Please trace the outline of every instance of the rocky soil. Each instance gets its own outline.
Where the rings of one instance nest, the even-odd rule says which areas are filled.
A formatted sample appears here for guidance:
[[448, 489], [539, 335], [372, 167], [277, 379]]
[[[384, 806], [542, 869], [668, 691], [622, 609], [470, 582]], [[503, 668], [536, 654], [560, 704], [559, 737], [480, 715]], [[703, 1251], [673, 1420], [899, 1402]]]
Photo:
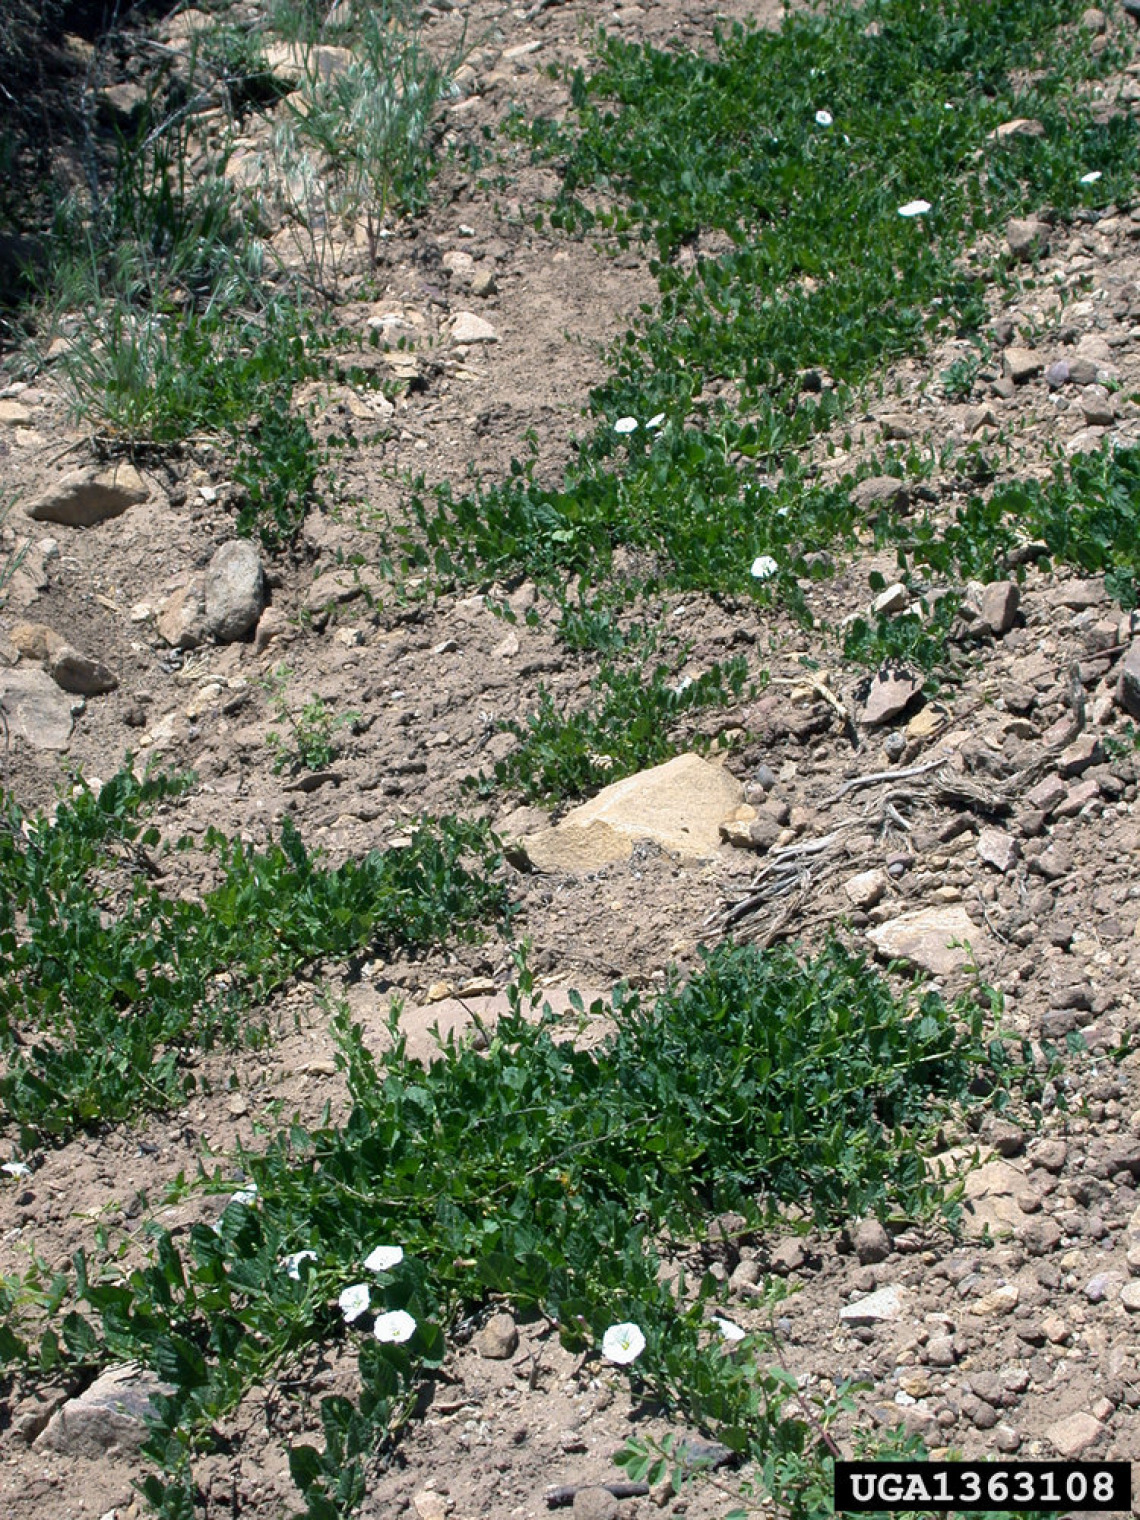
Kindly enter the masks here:
[[[761, 1328], [757, 1283], [776, 1273], [794, 1289], [778, 1320], [787, 1365], [813, 1385], [864, 1372], [859, 1423], [906, 1426], [972, 1456], [1113, 1458], [1140, 1456], [1140, 1057], [1120, 1052], [1140, 1022], [1140, 820], [1130, 723], [1140, 718], [1140, 624], [1095, 580], [1027, 565], [1025, 579], [974, 592], [964, 678], [927, 703], [906, 673], [866, 679], [842, 662], [834, 629], [870, 605], [869, 572], [894, 580], [894, 560], [868, 552], [804, 589], [821, 628], [809, 634], [784, 615], [678, 596], [661, 613], [690, 639], [693, 675], [731, 651], [771, 678], [756, 699], [705, 728], [715, 746], [560, 820], [503, 798], [488, 814], [511, 848], [510, 887], [548, 997], [604, 993], [620, 978], [649, 989], [723, 935], [814, 942], [834, 927], [880, 962], [900, 961], [954, 995], [979, 973], [1005, 995], [1007, 1024], [1036, 1040], [1082, 1034], [1088, 1054], [1072, 1059], [1065, 1106], [984, 1124], [963, 1238], [852, 1221], [846, 1234], [728, 1241], [708, 1258], [731, 1284], [739, 1324]], [[330, 509], [312, 514], [293, 560], [266, 562], [234, 540], [224, 459], [204, 445], [177, 459], [107, 462], [73, 423], [53, 365], [0, 391], [0, 480], [18, 495], [8, 545], [27, 550], [0, 617], [0, 685], [7, 724], [6, 786], [25, 807], [49, 806], [74, 769], [105, 780], [130, 753], [198, 774], [195, 790], [160, 818], [170, 836], [215, 826], [263, 845], [287, 815], [335, 863], [397, 838], [412, 814], [469, 808], [459, 781], [500, 759], [514, 741], [496, 726], [534, 711], [541, 685], [572, 706], [592, 668], [560, 646], [530, 584], [426, 600], [399, 598], [377, 568], [377, 527], [405, 505], [409, 472], [452, 482], [504, 473], [529, 428], [552, 476], [567, 457], [588, 389], [605, 372], [601, 350], [655, 293], [644, 259], [534, 229], [534, 215], [556, 182], [507, 143], [499, 186], [444, 163], [430, 212], [390, 236], [374, 289], [357, 248], [342, 249], [345, 325], [410, 340], [388, 365], [404, 389], [394, 404], [348, 386], [314, 393], [322, 441], [342, 439]], [[819, 464], [839, 476], [895, 439], [931, 453], [979, 440], [1007, 478], [1046, 475], [1055, 459], [1140, 434], [1140, 212], [1075, 225], [1010, 225], [1009, 248], [1030, 255], [1009, 287], [992, 291], [993, 364], [972, 404], [950, 405], [936, 381], [964, 344], [897, 367], [856, 418], [850, 452]], [[663, 1428], [631, 1403], [625, 1379], [568, 1356], [543, 1324], [473, 1325], [393, 1465], [375, 1474], [363, 1514], [502, 1519], [545, 1514], [547, 1486], [616, 1483], [613, 1454], [630, 1430]], [[22, 1272], [32, 1251], [54, 1266], [91, 1238], [94, 1222], [137, 1230], [165, 1184], [295, 1112], [308, 1121], [345, 1098], [312, 984], [298, 984], [272, 1008], [279, 1037], [266, 1051], [209, 1057], [212, 1092], [170, 1118], [83, 1137], [35, 1156], [32, 1172], [0, 1181], [0, 1272]], [[138, 1413], [48, 1421], [76, 1390], [60, 1387], [0, 1394], [0, 1498], [11, 1520], [139, 1514]], [[446, 130], [454, 142], [478, 141], [516, 105], [530, 115], [560, 110], [565, 95], [545, 66], [585, 60], [598, 8], [582, 0], [512, 10], [468, 0], [428, 12], [433, 42], [474, 44]], [[369, 966], [352, 986], [322, 968], [379, 1044], [392, 994], [404, 997], [413, 1047], [431, 1055], [430, 1025], [459, 1030], [503, 1007], [510, 949], [494, 939], [473, 949]], [[282, 1452], [280, 1403], [268, 1388], [244, 1410], [226, 1451], [202, 1465], [210, 1515], [285, 1516], [297, 1502]], [[286, 665], [290, 698], [359, 714], [334, 765], [308, 790], [275, 773], [269, 677]], [[717, 14], [779, 21], [778, 4], [649, 2], [605, 9], [605, 25], [629, 37], [707, 43]], [[710, 1486], [678, 1497], [578, 1496], [575, 1515], [725, 1514], [728, 1496]], [[937, 467], [926, 488], [951, 511], [975, 486]], [[189, 12], [156, 25], [156, 38], [178, 47], [194, 22]], [[1113, 87], [1126, 103], [1140, 94], [1140, 63]], [[881, 606], [904, 607], [907, 593], [887, 585]], [[1106, 27], [1129, 26], [1121, 7], [1106, 6]]]

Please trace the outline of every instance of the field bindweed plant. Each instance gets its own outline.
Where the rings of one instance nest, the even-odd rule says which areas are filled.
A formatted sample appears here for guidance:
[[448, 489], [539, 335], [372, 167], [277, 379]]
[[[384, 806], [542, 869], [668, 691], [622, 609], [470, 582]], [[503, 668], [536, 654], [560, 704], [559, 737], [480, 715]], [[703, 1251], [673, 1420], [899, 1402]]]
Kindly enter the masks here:
[[0, 818], [0, 1048], [5, 1063], [0, 1085], [7, 1115], [29, 1142], [174, 1106], [195, 1088], [192, 1052], [266, 1038], [265, 1021], [250, 1018], [296, 970], [324, 956], [349, 957], [373, 947], [426, 945], [477, 933], [479, 925], [508, 917], [507, 893], [492, 877], [499, 856], [490, 835], [480, 826], [451, 819], [423, 820], [413, 828], [411, 845], [327, 870], [308, 852], [295, 828], [286, 821], [279, 842], [259, 853], [211, 828], [203, 844], [214, 860], [218, 883], [193, 902], [162, 892], [163, 870], [153, 856], [162, 839], [146, 815], [188, 790], [190, 778], [137, 777], [125, 769], [95, 792], [82, 785], [49, 816], [26, 817], [9, 797]]
[[280, 666], [264, 683], [277, 722], [284, 726], [284, 733], [274, 729], [266, 737], [267, 746], [274, 751], [274, 771], [276, 775], [286, 770], [294, 774], [303, 770], [316, 771], [329, 765], [340, 752], [339, 731], [354, 724], [361, 717], [358, 712], [333, 714], [323, 699], [314, 694], [296, 713], [288, 701], [287, 690], [291, 673], [287, 666]]
[[[612, 1021], [613, 1033], [580, 1050], [536, 994], [533, 977], [520, 960], [506, 1014], [478, 1047], [450, 1034], [427, 1067], [411, 1059], [394, 1008], [387, 1053], [375, 1057], [342, 1005], [329, 1008], [352, 1110], [344, 1124], [283, 1129], [264, 1150], [242, 1152], [240, 1190], [218, 1170], [200, 1185], [231, 1195], [214, 1223], [195, 1224], [183, 1240], [152, 1224], [153, 1255], [145, 1268], [127, 1271], [110, 1242], [76, 1257], [59, 1332], [64, 1360], [89, 1366], [134, 1357], [161, 1373], [174, 1391], [160, 1400], [145, 1453], [155, 1465], [144, 1486], [164, 1517], [192, 1513], [195, 1456], [216, 1446], [220, 1428], [253, 1387], [272, 1377], [289, 1407], [290, 1468], [312, 1520], [347, 1516], [363, 1499], [369, 1463], [396, 1439], [442, 1360], [457, 1322], [502, 1296], [583, 1357], [626, 1369], [638, 1389], [747, 1459], [793, 1516], [812, 1513], [793, 1501], [791, 1472], [818, 1466], [814, 1428], [781, 1371], [764, 1371], [772, 1346], [762, 1330], [746, 1339], [719, 1306], [723, 1289], [705, 1268], [708, 1219], [729, 1209], [743, 1215], [745, 1234], [780, 1219], [789, 1207], [823, 1225], [864, 1213], [954, 1219], [957, 1193], [927, 1163], [938, 1126], [979, 1104], [1034, 1101], [1042, 1077], [975, 997], [948, 1006], [933, 992], [897, 998], [884, 978], [835, 943], [804, 961], [788, 946], [766, 952], [727, 944], [709, 953], [688, 983], [675, 978], [653, 1002], [621, 989], [587, 1010], [573, 994], [578, 1019]], [[307, 1402], [305, 1378], [291, 1374], [320, 1354], [355, 1367], [357, 1391]], [[765, 1463], [788, 1464], [782, 1488]]]
[[[681, 735], [685, 722], [706, 709], [722, 707], [743, 693], [747, 678], [747, 662], [738, 657], [712, 667], [693, 681], [680, 681], [662, 664], [649, 673], [643, 665], [622, 671], [607, 662], [591, 684], [592, 699], [583, 710], [567, 714], [547, 689], [540, 687], [539, 705], [524, 724], [512, 721], [503, 726], [519, 740], [517, 748], [495, 764], [493, 778], [495, 787], [518, 790], [525, 799], [552, 803], [587, 796], [609, 783], [672, 758], [682, 746]], [[491, 779], [482, 774], [468, 783], [484, 795], [490, 791]]]
[[[1019, 7], [876, 0], [874, 4], [793, 11], [778, 32], [726, 26], [708, 55], [600, 37], [596, 67], [573, 74], [568, 118], [518, 127], [563, 182], [547, 214], [555, 228], [647, 248], [661, 296], [610, 350], [608, 378], [590, 395], [591, 428], [561, 479], [548, 478], [534, 458], [514, 464], [509, 479], [459, 495], [445, 488], [413, 497], [413, 521], [389, 557], [447, 584], [528, 576], [557, 590], [570, 575], [609, 590], [616, 549], [637, 560], [637, 590], [688, 589], [784, 603], [805, 619], [805, 556], [852, 543], [862, 525], [848, 489], [809, 482], [798, 456], [847, 413], [856, 392], [899, 357], [925, 352], [934, 336], [976, 340], [987, 317], [985, 289], [1005, 268], [985, 258], [980, 235], [1047, 203], [1063, 218], [1133, 203], [1140, 148], [1128, 120], [1098, 121], [1086, 85], [1126, 60], [1119, 44], [1091, 55], [1076, 0], [1034, 0]], [[1075, 564], [1100, 556], [1110, 571], [1120, 558], [1088, 514], [1078, 514], [1076, 532], [1052, 523], [1058, 555]], [[850, 647], [863, 658], [893, 642], [928, 660], [945, 631], [937, 625], [862, 630]], [[1040, 120], [1043, 134], [994, 144], [995, 128], [1018, 116]], [[969, 538], [956, 534], [943, 549], [933, 529], [915, 550], [949, 562]], [[944, 380], [955, 398], [965, 398], [976, 369], [966, 358]], [[1015, 535], [1016, 493], [1005, 500], [1000, 532]], [[759, 581], [748, 570], [761, 556], [775, 560], [779, 573]], [[894, 526], [880, 521], [876, 537], [889, 542]]]

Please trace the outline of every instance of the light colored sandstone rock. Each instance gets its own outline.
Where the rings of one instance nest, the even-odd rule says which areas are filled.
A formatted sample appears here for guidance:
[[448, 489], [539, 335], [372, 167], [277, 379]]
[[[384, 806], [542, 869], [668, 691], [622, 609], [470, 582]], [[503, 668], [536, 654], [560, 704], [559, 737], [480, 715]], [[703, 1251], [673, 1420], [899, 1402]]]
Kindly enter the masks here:
[[454, 344], [464, 346], [496, 343], [500, 341], [498, 332], [489, 322], [473, 313], [467, 312], [457, 312], [453, 320], [450, 333], [451, 340]]
[[888, 877], [882, 869], [873, 869], [855, 875], [845, 882], [843, 888], [845, 894], [854, 907], [865, 910], [875, 906], [884, 896], [888, 887]]
[[903, 960], [935, 976], [942, 976], [962, 968], [967, 962], [966, 944], [970, 945], [979, 961], [988, 954], [990, 946], [988, 933], [971, 922], [964, 906], [947, 905], [916, 911], [891, 920], [869, 931], [868, 935], [881, 957], [891, 960]]
[[845, 1306], [840, 1311], [839, 1318], [842, 1323], [857, 1326], [873, 1326], [881, 1323], [895, 1321], [902, 1317], [906, 1304], [906, 1291], [899, 1284], [891, 1284]]
[[688, 863], [709, 858], [718, 852], [721, 822], [743, 802], [743, 786], [720, 767], [693, 754], [683, 754], [662, 765], [611, 784], [590, 801], [571, 811], [557, 826], [527, 837], [522, 843], [534, 869], [583, 873], [629, 857], [635, 840], [649, 840]]
[[199, 647], [207, 637], [205, 582], [203, 577], [196, 576], [186, 585], [178, 589], [168, 598], [156, 620], [156, 632], [171, 647], [189, 650]]
[[964, 1182], [962, 1223], [964, 1234], [969, 1238], [980, 1238], [987, 1233], [995, 1239], [1008, 1238], [1023, 1218], [1016, 1199], [1026, 1186], [1026, 1171], [1006, 1160], [995, 1158], [968, 1172]]
[[1063, 1418], [1046, 1427], [1045, 1436], [1064, 1459], [1073, 1460], [1098, 1440], [1103, 1431], [1103, 1426], [1090, 1413], [1078, 1411]]

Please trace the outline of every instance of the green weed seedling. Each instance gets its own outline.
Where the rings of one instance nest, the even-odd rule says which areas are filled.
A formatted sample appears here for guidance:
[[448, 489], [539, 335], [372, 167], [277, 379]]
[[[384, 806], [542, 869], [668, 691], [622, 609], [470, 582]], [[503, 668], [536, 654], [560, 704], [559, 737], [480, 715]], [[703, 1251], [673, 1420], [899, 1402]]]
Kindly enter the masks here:
[[269, 695], [277, 721], [287, 726], [287, 737], [275, 731], [268, 733], [266, 741], [275, 754], [274, 773], [322, 770], [329, 766], [340, 752], [339, 732], [357, 722], [361, 715], [357, 712], [333, 714], [323, 699], [314, 694], [296, 714], [288, 701], [287, 688], [292, 672], [285, 666], [280, 666], [263, 684]]
[[[640, 1393], [732, 1449], [782, 1506], [820, 1474], [814, 1427], [778, 1366], [778, 1348], [763, 1329], [744, 1342], [722, 1305], [723, 1289], [699, 1264], [708, 1218], [733, 1209], [755, 1230], [778, 1222], [791, 1207], [823, 1226], [864, 1214], [953, 1219], [956, 1201], [926, 1164], [939, 1126], [981, 1104], [1034, 1101], [1042, 1078], [973, 997], [948, 1005], [932, 992], [897, 997], [884, 977], [834, 943], [815, 956], [726, 944], [710, 951], [688, 983], [673, 978], [653, 1002], [621, 989], [589, 1011], [613, 1022], [613, 1032], [590, 1050], [576, 1049], [537, 992], [523, 960], [510, 988], [508, 1010], [480, 1048], [449, 1035], [428, 1066], [409, 1058], [396, 1009], [385, 1054], [374, 1056], [340, 1004], [330, 1014], [352, 1107], [344, 1124], [285, 1128], [264, 1150], [241, 1153], [242, 1188], [216, 1174], [204, 1185], [231, 1194], [215, 1226], [197, 1225], [181, 1240], [153, 1224], [150, 1263], [130, 1271], [110, 1252], [77, 1254], [63, 1350], [91, 1365], [133, 1357], [158, 1370], [174, 1391], [161, 1401], [145, 1453], [154, 1465], [144, 1490], [161, 1515], [190, 1513], [196, 1454], [209, 1452], [248, 1391], [272, 1379], [289, 1409], [290, 1467], [310, 1520], [348, 1516], [363, 1498], [369, 1462], [392, 1445], [445, 1356], [455, 1326], [495, 1297], [542, 1317], [569, 1350], [627, 1372]], [[302, 1370], [323, 1354], [357, 1367], [356, 1390], [310, 1400]]]
[[981, 365], [980, 360], [971, 355], [964, 355], [953, 361], [940, 375], [941, 386], [946, 399], [951, 402], [965, 402], [971, 398]]

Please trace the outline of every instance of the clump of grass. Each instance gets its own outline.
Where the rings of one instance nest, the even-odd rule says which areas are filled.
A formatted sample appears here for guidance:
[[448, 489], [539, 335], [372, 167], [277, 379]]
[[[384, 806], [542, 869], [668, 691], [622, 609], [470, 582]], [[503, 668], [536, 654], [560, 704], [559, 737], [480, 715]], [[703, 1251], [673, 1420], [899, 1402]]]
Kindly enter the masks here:
[[278, 135], [278, 152], [286, 168], [285, 190], [296, 180], [308, 186], [312, 205], [294, 199], [291, 210], [300, 220], [362, 224], [371, 267], [378, 263], [380, 236], [388, 216], [422, 208], [433, 169], [430, 140], [439, 105], [450, 89], [449, 66], [438, 64], [424, 46], [411, 7], [402, 0], [383, 0], [357, 14], [353, 58], [345, 67], [323, 76], [313, 57], [296, 99], [287, 101], [290, 115]]

